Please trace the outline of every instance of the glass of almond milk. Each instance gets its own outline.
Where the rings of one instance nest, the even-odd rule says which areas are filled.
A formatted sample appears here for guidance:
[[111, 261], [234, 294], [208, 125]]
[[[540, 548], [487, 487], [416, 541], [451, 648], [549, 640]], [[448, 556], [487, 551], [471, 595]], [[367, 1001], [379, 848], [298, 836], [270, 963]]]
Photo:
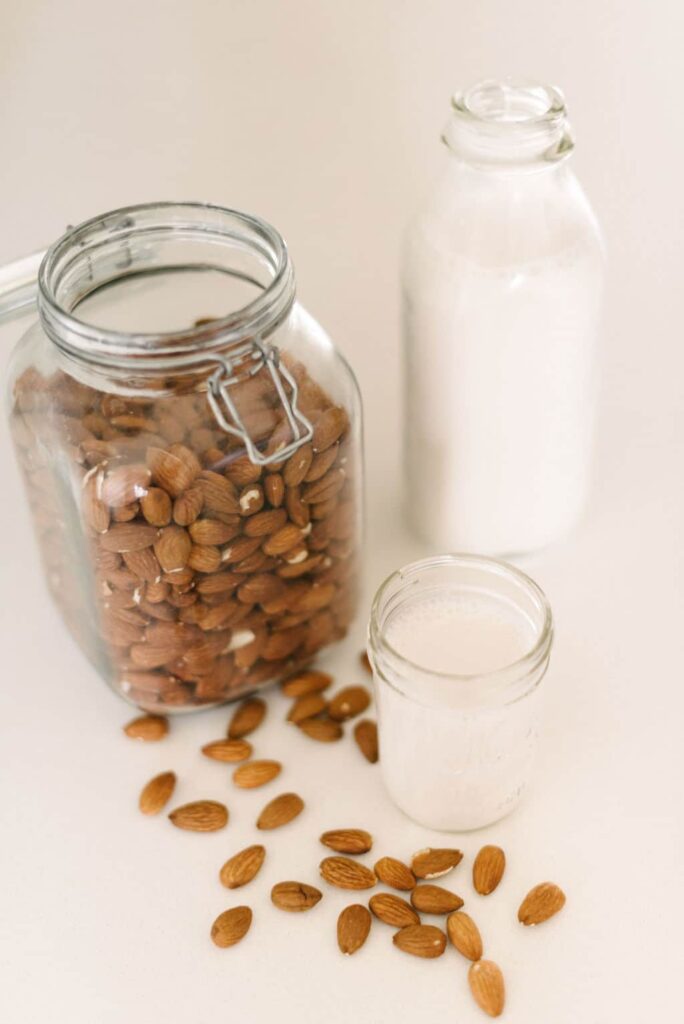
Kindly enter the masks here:
[[369, 628], [369, 656], [372, 664], [378, 713], [381, 769], [388, 792], [399, 808], [421, 824], [438, 830], [457, 831], [480, 828], [505, 816], [518, 804], [529, 782], [537, 743], [542, 682], [549, 662], [553, 636], [552, 612], [544, 593], [530, 577], [502, 561], [478, 556], [453, 554], [417, 561], [392, 574], [380, 587], [373, 603]]

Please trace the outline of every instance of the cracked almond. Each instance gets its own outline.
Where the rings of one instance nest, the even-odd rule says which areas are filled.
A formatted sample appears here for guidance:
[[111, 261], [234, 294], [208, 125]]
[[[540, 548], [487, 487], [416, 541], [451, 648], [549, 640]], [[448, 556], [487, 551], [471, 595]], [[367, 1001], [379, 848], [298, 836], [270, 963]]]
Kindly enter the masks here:
[[321, 900], [322, 894], [318, 889], [308, 884], [295, 881], [287, 881], [276, 884], [271, 891], [271, 900], [277, 908], [290, 912], [301, 912], [309, 910]]

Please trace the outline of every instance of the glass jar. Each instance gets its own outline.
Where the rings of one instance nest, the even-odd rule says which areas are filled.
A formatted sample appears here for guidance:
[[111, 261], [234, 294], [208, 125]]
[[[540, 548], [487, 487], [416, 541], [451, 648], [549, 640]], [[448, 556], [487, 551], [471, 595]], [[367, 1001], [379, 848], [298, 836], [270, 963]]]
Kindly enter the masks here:
[[361, 508], [361, 409], [354, 375], [322, 329], [296, 301], [293, 269], [281, 235], [258, 218], [209, 205], [158, 203], [118, 210], [71, 229], [47, 252], [39, 273], [39, 320], [20, 340], [11, 366], [11, 426], [50, 591], [70, 631], [104, 679], [130, 702], [153, 711], [182, 711], [233, 699], [283, 676], [344, 635], [356, 610]]
[[380, 765], [387, 790], [399, 809], [428, 828], [451, 831], [472, 830], [492, 823], [512, 811], [525, 792], [532, 772], [540, 722], [541, 684], [549, 663], [553, 637], [552, 612], [542, 590], [527, 576], [505, 562], [468, 555], [445, 555], [416, 562], [391, 575], [380, 587], [373, 603], [369, 628], [369, 657], [372, 665], [379, 726]]
[[537, 550], [569, 531], [584, 505], [590, 465], [596, 386], [596, 341], [603, 281], [603, 245], [596, 219], [568, 161], [573, 148], [563, 97], [555, 88], [509, 80], [484, 82], [453, 98], [451, 119], [443, 137], [449, 152], [443, 176], [406, 235], [403, 264], [403, 305], [406, 407], [405, 425], [406, 509], [415, 532], [436, 548], [498, 554]]

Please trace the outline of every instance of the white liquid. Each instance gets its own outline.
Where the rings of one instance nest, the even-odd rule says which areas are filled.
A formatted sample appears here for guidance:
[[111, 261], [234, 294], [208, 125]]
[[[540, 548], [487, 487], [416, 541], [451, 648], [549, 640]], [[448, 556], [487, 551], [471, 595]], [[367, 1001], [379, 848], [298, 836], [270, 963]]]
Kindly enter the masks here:
[[[527, 695], [510, 703], [486, 698], [487, 679], [473, 681], [434, 677], [415, 671], [393, 681], [394, 687], [376, 676], [382, 773], [391, 797], [409, 816], [434, 829], [467, 830], [491, 823], [508, 813], [520, 799], [529, 779], [536, 745], [539, 687], [531, 687]], [[385, 627], [385, 638], [396, 651], [413, 663], [434, 672], [476, 676], [508, 668], [532, 650], [536, 637], [534, 626], [519, 609], [489, 594], [447, 588], [407, 601], [391, 616]]]

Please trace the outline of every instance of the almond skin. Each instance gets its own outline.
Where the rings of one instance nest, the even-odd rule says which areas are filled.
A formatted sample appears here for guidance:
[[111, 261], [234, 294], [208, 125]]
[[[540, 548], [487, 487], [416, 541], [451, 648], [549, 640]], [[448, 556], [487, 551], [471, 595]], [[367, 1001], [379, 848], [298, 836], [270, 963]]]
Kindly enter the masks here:
[[324, 845], [338, 853], [347, 854], [361, 854], [369, 851], [372, 847], [372, 837], [367, 831], [359, 829], [340, 829], [327, 831], [320, 836], [320, 842]]
[[530, 926], [540, 924], [552, 917], [562, 909], [566, 901], [565, 893], [555, 884], [548, 881], [537, 885], [527, 894], [518, 911], [518, 919], [523, 925]]
[[252, 845], [237, 853], [224, 864], [219, 875], [221, 883], [227, 888], [232, 889], [240, 887], [251, 881], [258, 873], [264, 861], [266, 852], [262, 845]]
[[333, 677], [326, 673], [314, 670], [309, 670], [298, 673], [284, 681], [281, 687], [283, 694], [288, 697], [297, 698], [310, 693], [319, 692], [326, 689], [333, 682]]
[[252, 923], [252, 910], [246, 906], [239, 906], [225, 911], [216, 918], [211, 929], [211, 939], [219, 948], [227, 948], [239, 942], [247, 933]]
[[459, 910], [463, 905], [464, 901], [457, 895], [444, 888], [434, 885], [427, 884], [417, 886], [411, 894], [411, 903], [419, 911], [431, 914], [444, 914]]
[[202, 747], [202, 753], [210, 759], [225, 763], [232, 763], [244, 761], [251, 757], [253, 750], [252, 746], [248, 741], [240, 739], [231, 740], [225, 739], [211, 742]]
[[399, 930], [393, 937], [394, 944], [403, 951], [422, 958], [435, 958], [440, 956], [444, 953], [446, 946], [446, 935], [436, 926], [419, 924], [417, 925], [409, 925]]
[[294, 703], [287, 716], [287, 720], [295, 724], [299, 724], [306, 719], [322, 713], [327, 707], [327, 701], [318, 693], [308, 693], [298, 698]]
[[227, 824], [228, 818], [227, 808], [222, 804], [215, 801], [204, 800], [185, 804], [175, 809], [169, 814], [169, 818], [176, 827], [186, 830], [201, 832], [209, 832], [219, 830]]
[[447, 931], [449, 939], [454, 946], [463, 956], [472, 961], [481, 959], [483, 952], [483, 945], [479, 930], [470, 916], [462, 911], [457, 911], [450, 914], [447, 920]]
[[322, 899], [322, 893], [318, 889], [308, 884], [295, 881], [287, 881], [276, 884], [271, 891], [271, 900], [277, 908], [290, 912], [301, 912], [311, 909]]
[[369, 763], [377, 763], [379, 758], [377, 726], [375, 722], [369, 719], [363, 719], [357, 723], [354, 729], [354, 738], [363, 755]]
[[372, 922], [370, 913], [367, 908], [360, 904], [354, 904], [345, 908], [339, 915], [337, 925], [337, 938], [340, 951], [346, 955], [351, 955], [363, 946], [369, 934]]
[[251, 698], [238, 706], [231, 719], [228, 728], [228, 737], [232, 739], [241, 738], [253, 732], [262, 722], [266, 714], [267, 707], [264, 701], [259, 698]]
[[433, 879], [445, 875], [460, 863], [464, 854], [459, 849], [437, 848], [425, 848], [412, 856], [411, 867], [416, 878], [423, 879]]
[[344, 856], [327, 857], [320, 863], [320, 872], [322, 877], [331, 884], [343, 889], [360, 890], [374, 887], [376, 883], [376, 878], [373, 872], [365, 866]]
[[413, 890], [416, 884], [416, 880], [410, 869], [403, 862], [391, 857], [384, 857], [376, 862], [374, 869], [378, 879], [385, 884], [393, 888], [405, 891]]
[[233, 773], [233, 781], [238, 787], [251, 789], [259, 787], [267, 783], [276, 777], [282, 769], [281, 763], [273, 760], [253, 760], [239, 766]]
[[482, 895], [489, 895], [497, 888], [503, 876], [506, 862], [504, 851], [499, 846], [487, 845], [480, 849], [473, 864], [473, 884], [476, 891]]
[[370, 898], [369, 905], [370, 909], [378, 919], [391, 926], [398, 928], [420, 924], [420, 917], [414, 908], [404, 899], [394, 894], [388, 893], [378, 893]]
[[159, 741], [167, 735], [169, 730], [168, 720], [162, 716], [152, 715], [145, 715], [134, 719], [128, 723], [123, 728], [125, 733], [128, 737], [149, 742]]
[[329, 707], [329, 714], [332, 719], [338, 721], [345, 721], [363, 712], [370, 705], [370, 693], [362, 686], [349, 686], [340, 691], [331, 699]]
[[471, 965], [468, 975], [469, 986], [474, 999], [478, 1006], [491, 1017], [499, 1017], [503, 1011], [505, 1002], [505, 989], [503, 976], [501, 970], [494, 962], [486, 960], [479, 960]]
[[155, 776], [147, 783], [141, 792], [139, 799], [139, 809], [143, 814], [152, 815], [159, 813], [171, 797], [175, 788], [176, 776], [174, 772], [168, 771]]
[[312, 739], [322, 742], [332, 742], [340, 739], [343, 735], [343, 731], [340, 724], [326, 719], [310, 718], [299, 723], [298, 728]]
[[277, 797], [264, 807], [257, 821], [257, 827], [261, 830], [271, 830], [287, 824], [300, 814], [304, 808], [304, 801], [295, 793], [285, 793]]

